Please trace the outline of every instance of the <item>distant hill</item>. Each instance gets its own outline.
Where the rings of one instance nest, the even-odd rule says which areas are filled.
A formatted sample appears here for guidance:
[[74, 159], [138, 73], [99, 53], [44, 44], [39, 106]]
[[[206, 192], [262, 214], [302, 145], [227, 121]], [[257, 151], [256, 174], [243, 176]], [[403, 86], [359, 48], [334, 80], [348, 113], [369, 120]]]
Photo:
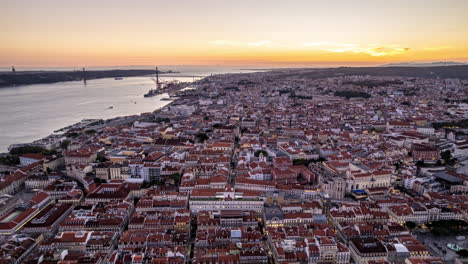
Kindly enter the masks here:
[[92, 71], [87, 71], [84, 73], [81, 71], [36, 71], [14, 72], [0, 72], [0, 88], [3, 87], [24, 85], [54, 83], [59, 82], [83, 80], [84, 75], [87, 80], [103, 78], [129, 77], [136, 76], [141, 76], [154, 74], [156, 70], [150, 70], [144, 69], [140, 70], [136, 69], [130, 70], [114, 70]]
[[458, 66], [444, 66], [422, 67], [406, 67], [402, 66], [396, 67], [350, 67], [303, 69], [292, 69], [280, 76], [286, 77], [301, 78], [308, 79], [325, 78], [337, 76], [363, 75], [378, 76], [397, 76], [408, 77], [431, 78], [455, 78], [468, 80], [468, 65], [460, 65]]
[[[432, 67], [412, 66], [362, 67], [315, 68], [291, 68], [277, 76], [287, 77], [311, 79], [332, 77], [337, 76], [362, 75], [379, 76], [396, 76], [409, 77], [432, 78], [456, 78], [468, 80], [468, 65], [458, 65], [454, 66], [430, 66]], [[4, 87], [24, 85], [53, 83], [58, 82], [83, 80], [83, 71], [26, 71], [24, 72], [0, 72], [0, 88]], [[136, 76], [141, 76], [154, 74], [154, 70], [141, 70], [133, 69], [131, 70], [114, 70], [92, 71], [86, 71], [84, 74], [87, 80], [102, 78], [129, 77]], [[278, 69], [272, 69], [275, 71], [283, 71]]]
[[449, 61], [447, 62], [435, 62], [425, 63], [411, 62], [393, 63], [382, 65], [382, 67], [426, 67], [445, 66], [453, 66], [464, 65], [468, 65], [468, 63], [464, 62], [459, 62]]

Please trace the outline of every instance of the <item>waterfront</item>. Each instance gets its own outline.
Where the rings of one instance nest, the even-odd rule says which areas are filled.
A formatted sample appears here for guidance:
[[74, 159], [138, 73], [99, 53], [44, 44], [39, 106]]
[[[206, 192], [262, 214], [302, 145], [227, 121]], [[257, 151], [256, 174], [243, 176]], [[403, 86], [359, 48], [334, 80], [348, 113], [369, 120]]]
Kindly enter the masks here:
[[0, 121], [0, 152], [4, 152], [10, 144], [29, 142], [51, 134], [55, 130], [80, 121], [85, 118], [110, 118], [153, 111], [169, 103], [169, 101], [161, 101], [160, 99], [168, 95], [160, 95], [149, 98], [142, 97], [154, 84], [148, 77], [132, 77], [121, 80], [101, 79], [87, 81], [86, 86], [82, 81], [34, 85], [0, 89], [0, 110], [1, 114]]
[[[85, 84], [81, 81], [54, 83], [2, 88], [0, 90], [0, 153], [7, 151], [8, 146], [13, 144], [30, 142], [46, 136], [61, 128], [75, 123], [87, 118], [97, 118], [104, 119], [153, 111], [166, 105], [172, 101], [160, 101], [168, 94], [147, 98], [142, 96], [155, 85], [148, 75], [140, 77], [129, 77], [122, 80], [116, 80], [112, 78], [89, 80]], [[214, 68], [190, 67], [173, 67], [169, 69], [181, 72], [175, 75], [184, 75], [207, 76], [211, 73], [220, 73], [237, 72], [241, 70], [222, 67]], [[164, 81], [176, 80], [187, 82], [194, 81], [193, 77], [172, 77], [168, 75], [164, 75], [160, 77]]]

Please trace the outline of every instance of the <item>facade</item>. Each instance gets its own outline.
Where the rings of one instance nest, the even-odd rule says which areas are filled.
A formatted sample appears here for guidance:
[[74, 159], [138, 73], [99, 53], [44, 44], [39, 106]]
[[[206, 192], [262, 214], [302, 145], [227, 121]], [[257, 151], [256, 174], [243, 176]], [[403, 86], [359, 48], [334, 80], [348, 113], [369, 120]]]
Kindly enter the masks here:
[[412, 149], [412, 155], [414, 160], [417, 161], [436, 161], [436, 160], [440, 159], [440, 151], [435, 148], [427, 145], [417, 144], [413, 144]]

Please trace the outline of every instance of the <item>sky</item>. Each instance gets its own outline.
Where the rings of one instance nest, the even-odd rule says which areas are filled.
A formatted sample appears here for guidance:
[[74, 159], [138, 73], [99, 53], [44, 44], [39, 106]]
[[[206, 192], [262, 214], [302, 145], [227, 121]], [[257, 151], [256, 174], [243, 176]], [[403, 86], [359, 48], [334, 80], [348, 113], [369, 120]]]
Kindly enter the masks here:
[[351, 66], [378, 65], [397, 62], [468, 61], [468, 0], [247, 0], [93, 0], [0, 0], [0, 67], [51, 67], [137, 65], [238, 65], [273, 66]]

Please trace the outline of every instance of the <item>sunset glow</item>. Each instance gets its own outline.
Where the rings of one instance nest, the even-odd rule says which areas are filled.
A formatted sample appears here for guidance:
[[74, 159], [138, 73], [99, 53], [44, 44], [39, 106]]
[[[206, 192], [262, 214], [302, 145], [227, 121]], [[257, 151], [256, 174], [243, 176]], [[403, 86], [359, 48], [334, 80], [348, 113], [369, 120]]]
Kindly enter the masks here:
[[414, 61], [468, 61], [468, 4], [463, 0], [444, 0], [384, 1], [376, 0], [340, 1], [336, 0], [324, 1], [218, 1], [213, 0], [191, 1], [89, 1], [61, 1], [57, 0], [27, 1], [0, 0], [2, 7], [0, 45], [0, 66], [91, 66], [176, 64], [199, 65], [263, 65], [267, 66], [292, 65], [320, 66], [325, 65], [376, 65], [393, 62]]

